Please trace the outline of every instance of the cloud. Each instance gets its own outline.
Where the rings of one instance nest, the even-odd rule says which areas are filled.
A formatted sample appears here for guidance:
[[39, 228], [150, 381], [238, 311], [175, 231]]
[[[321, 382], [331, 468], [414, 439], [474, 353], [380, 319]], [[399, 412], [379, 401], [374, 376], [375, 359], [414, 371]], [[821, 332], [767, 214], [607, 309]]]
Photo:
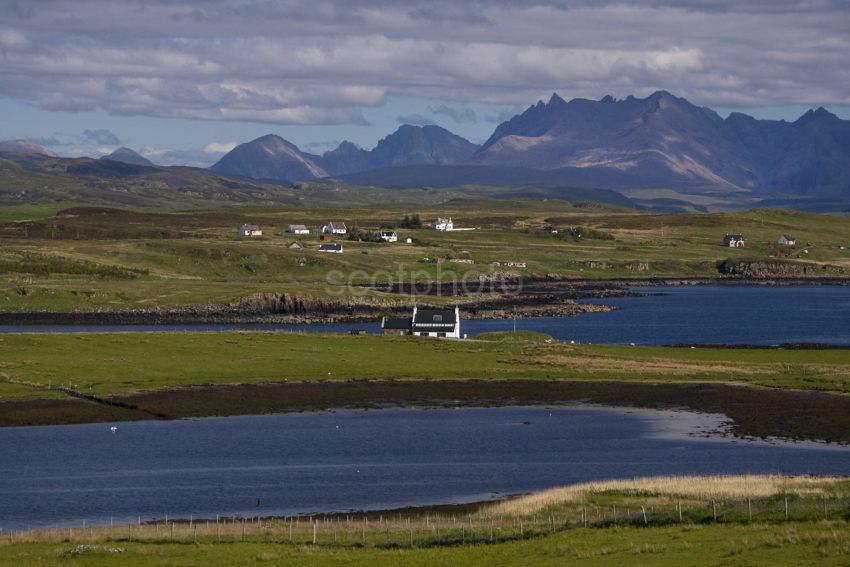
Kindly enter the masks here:
[[93, 129], [95, 130], [86, 129], [83, 133], [83, 138], [89, 143], [112, 146], [119, 146], [121, 143], [120, 139], [112, 132], [107, 129]]
[[429, 107], [429, 110], [434, 114], [446, 116], [458, 124], [469, 123], [476, 124], [479, 118], [477, 114], [472, 108], [464, 108], [460, 109], [455, 107], [444, 104], [439, 104], [441, 105]]
[[206, 168], [214, 164], [221, 157], [222, 153], [208, 152], [206, 148], [194, 149], [168, 149], [152, 147], [144, 147], [139, 150], [139, 153], [156, 164], [165, 166], [176, 165]]
[[342, 142], [338, 140], [328, 140], [324, 141], [319, 141], [309, 142], [303, 145], [301, 149], [314, 154], [321, 154], [336, 149]]
[[366, 124], [361, 109], [382, 106], [388, 96], [425, 97], [445, 102], [431, 111], [461, 124], [484, 119], [454, 104], [475, 101], [525, 106], [558, 90], [565, 98], [645, 95], [661, 87], [704, 105], [734, 106], [850, 103], [847, 86], [846, 57], [850, 43], [846, 1], [774, 2], [699, 0], [672, 3], [667, 0], [529, 1], [454, 2], [439, 0], [333, 2], [328, 0], [184, 0], [153, 3], [142, 0], [41, 0], [36, 3], [0, 0], [4, 26], [0, 29], [0, 95], [32, 103], [49, 110], [101, 110], [112, 114], [262, 122], [281, 124]]
[[398, 115], [395, 120], [400, 124], [407, 124], [417, 126], [435, 125], [434, 121], [418, 113], [410, 113], [412, 114]]
[[213, 142], [204, 147], [203, 151], [210, 154], [224, 154], [229, 152], [239, 144], [236, 142], [227, 142], [221, 143], [217, 142]]

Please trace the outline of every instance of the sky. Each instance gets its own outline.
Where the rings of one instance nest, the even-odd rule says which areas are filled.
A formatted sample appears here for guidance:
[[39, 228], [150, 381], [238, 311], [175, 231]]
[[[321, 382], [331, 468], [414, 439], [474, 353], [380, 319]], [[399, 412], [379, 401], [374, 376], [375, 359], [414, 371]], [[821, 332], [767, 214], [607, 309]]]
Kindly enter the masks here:
[[356, 0], [332, 2], [319, 0], [0, 0], [0, 139], [31, 139], [62, 155], [101, 155], [121, 146], [133, 147], [157, 163], [208, 166], [237, 144], [272, 132], [310, 152], [323, 153], [346, 139], [368, 149], [403, 123], [440, 125], [475, 142], [483, 142], [500, 122], [556, 92], [565, 99], [644, 96], [662, 88], [723, 115], [736, 110], [761, 118], [794, 120], [808, 109], [822, 106], [850, 120], [850, 1], [806, 0], [798, 1], [644, 0], [554, 2], [514, 0], [485, 2]]

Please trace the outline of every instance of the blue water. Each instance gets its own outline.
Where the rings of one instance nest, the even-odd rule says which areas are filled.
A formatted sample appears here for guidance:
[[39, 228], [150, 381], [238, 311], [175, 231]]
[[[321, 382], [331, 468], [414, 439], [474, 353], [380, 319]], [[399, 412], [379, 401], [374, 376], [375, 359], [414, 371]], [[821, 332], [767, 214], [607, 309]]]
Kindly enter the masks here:
[[776, 473], [850, 474], [850, 449], [813, 444], [774, 444], [723, 438], [703, 439], [682, 432], [716, 428], [710, 417], [688, 413], [590, 408], [515, 408], [397, 409], [119, 423], [115, 433], [105, 424], [0, 429], [0, 529], [91, 523], [159, 518], [213, 517], [217, 514], [246, 516], [392, 508], [412, 505], [472, 501], [542, 489], [578, 481], [668, 474]]
[[[534, 317], [517, 320], [517, 328], [545, 332], [560, 340], [588, 343], [657, 345], [678, 344], [745, 344], [768, 345], [795, 343], [817, 343], [850, 346], [850, 286], [805, 286], [783, 287], [752, 286], [633, 287], [640, 297], [610, 298], [588, 301], [617, 307], [614, 312], [585, 314], [574, 317]], [[220, 325], [34, 326], [0, 326], [0, 332], [215, 331], [243, 330], [267, 331], [344, 332], [356, 329], [379, 333], [378, 323], [355, 323], [351, 324], [318, 325], [224, 324]], [[510, 330], [514, 326], [512, 320], [464, 320], [461, 333], [472, 335], [485, 331]]]

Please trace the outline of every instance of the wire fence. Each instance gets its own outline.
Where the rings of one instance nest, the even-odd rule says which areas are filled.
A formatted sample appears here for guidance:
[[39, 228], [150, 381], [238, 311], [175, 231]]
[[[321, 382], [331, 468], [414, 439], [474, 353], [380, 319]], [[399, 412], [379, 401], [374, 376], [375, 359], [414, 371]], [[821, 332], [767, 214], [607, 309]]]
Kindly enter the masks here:
[[419, 547], [489, 543], [532, 538], [576, 528], [599, 528], [615, 526], [660, 526], [681, 523], [732, 523], [837, 520], [850, 520], [850, 497], [781, 497], [695, 502], [691, 500], [661, 503], [652, 498], [604, 505], [596, 503], [575, 504], [568, 508], [517, 516], [488, 514], [486, 510], [467, 514], [423, 513], [358, 514], [305, 517], [218, 517], [214, 519], [175, 520], [166, 518], [109, 525], [79, 525], [34, 530], [0, 531], [0, 545], [24, 542], [66, 542], [71, 543], [136, 542], [225, 543], [248, 541], [287, 544], [330, 546]]

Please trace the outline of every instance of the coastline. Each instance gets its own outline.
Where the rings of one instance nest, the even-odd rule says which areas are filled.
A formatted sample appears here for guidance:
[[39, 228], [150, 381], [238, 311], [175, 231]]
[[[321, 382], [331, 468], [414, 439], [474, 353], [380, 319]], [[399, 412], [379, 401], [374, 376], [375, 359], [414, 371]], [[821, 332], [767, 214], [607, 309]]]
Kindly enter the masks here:
[[77, 399], [9, 401], [0, 402], [0, 426], [62, 425], [67, 424], [319, 411], [347, 409], [376, 409], [393, 407], [493, 407], [517, 405], [530, 406], [589, 403], [624, 408], [639, 408], [669, 410], [684, 409], [701, 413], [722, 414], [730, 419], [728, 434], [746, 438], [850, 443], [850, 396], [812, 391], [767, 389], [721, 383], [677, 382], [482, 380], [457, 381], [453, 380], [353, 380], [342, 382], [246, 384], [219, 386], [201, 386], [145, 392], [101, 399], [79, 395]]

